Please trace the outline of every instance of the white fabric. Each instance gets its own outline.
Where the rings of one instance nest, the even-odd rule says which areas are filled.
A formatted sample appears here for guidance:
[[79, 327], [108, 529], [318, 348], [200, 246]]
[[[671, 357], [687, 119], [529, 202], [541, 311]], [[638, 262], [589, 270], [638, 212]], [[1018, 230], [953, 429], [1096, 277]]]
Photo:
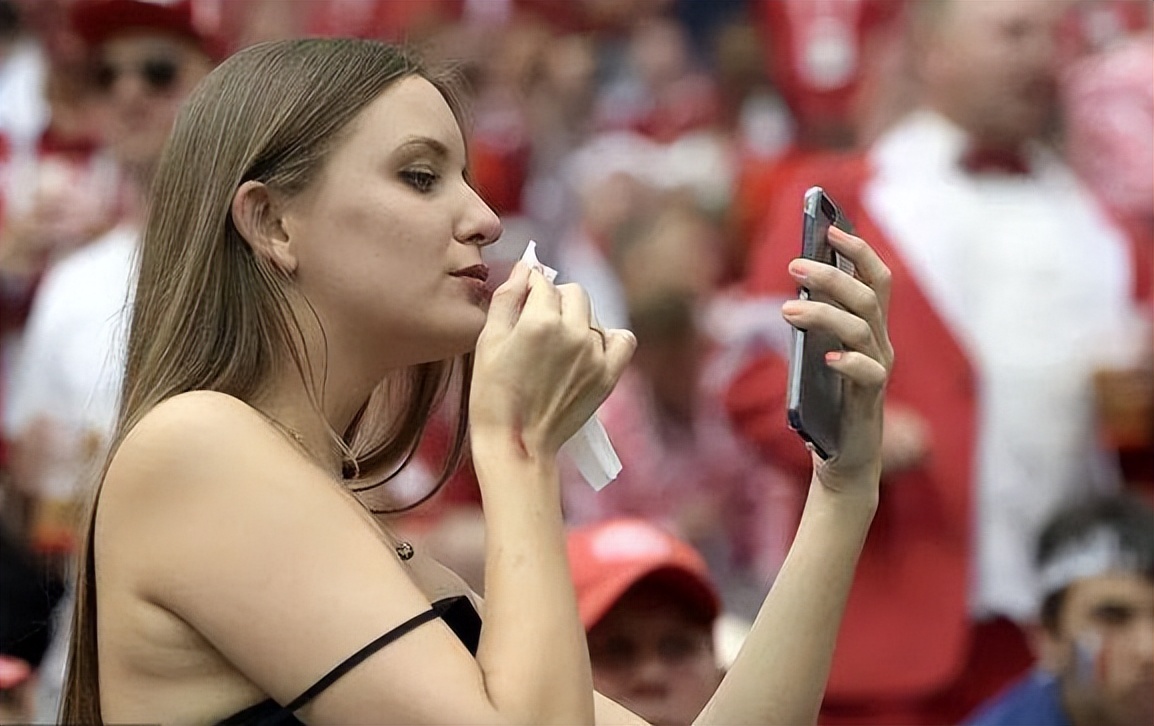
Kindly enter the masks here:
[[0, 61], [0, 136], [6, 136], [16, 153], [32, 150], [47, 122], [49, 114], [47, 104], [44, 99], [45, 63], [42, 52], [36, 42], [22, 41], [15, 45], [8, 56]]
[[120, 226], [61, 261], [48, 272], [38, 290], [25, 331], [22, 352], [15, 363], [3, 423], [11, 437], [42, 416], [74, 431], [97, 431], [106, 441], [115, 424], [127, 337], [128, 303], [134, 278], [138, 232], [134, 227]]
[[1143, 563], [1138, 553], [1123, 546], [1121, 535], [1115, 530], [1103, 525], [1059, 551], [1041, 570], [1039, 576], [1040, 591], [1043, 597], [1059, 591], [1078, 581], [1104, 575], [1112, 572], [1142, 574], [1144, 569], [1150, 563]]
[[[603, 425], [594, 413], [572, 437], [562, 447], [562, 452], [571, 459], [582, 476], [593, 489], [599, 491], [615, 479], [621, 470], [622, 466]], [[555, 281], [558, 271], [541, 263], [536, 254], [537, 242], [530, 240], [520, 261], [541, 272], [551, 284]], [[599, 324], [594, 303], [592, 314], [594, 326]]]
[[1131, 298], [1133, 272], [1125, 240], [1057, 156], [1040, 147], [1030, 149], [1031, 175], [968, 175], [956, 163], [967, 142], [961, 131], [939, 115], [924, 111], [913, 114], [877, 141], [871, 156], [878, 173], [864, 189], [865, 206], [891, 239], [932, 302], [967, 350], [980, 380], [975, 493], [975, 566], [970, 605], [978, 618], [998, 613], [1023, 620], [1032, 614], [1037, 597], [1031, 555], [1035, 535], [1048, 515], [1069, 496], [1092, 487], [1111, 486], [1115, 477], [1095, 439], [1091, 377], [1109, 335], [1137, 313]]

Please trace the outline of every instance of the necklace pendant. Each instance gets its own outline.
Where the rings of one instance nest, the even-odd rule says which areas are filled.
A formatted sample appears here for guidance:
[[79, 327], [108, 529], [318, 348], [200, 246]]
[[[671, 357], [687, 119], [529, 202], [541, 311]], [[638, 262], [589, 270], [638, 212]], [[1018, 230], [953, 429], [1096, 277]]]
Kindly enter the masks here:
[[415, 550], [409, 542], [403, 541], [396, 545], [395, 550], [399, 558], [403, 561], [408, 561], [414, 556]]

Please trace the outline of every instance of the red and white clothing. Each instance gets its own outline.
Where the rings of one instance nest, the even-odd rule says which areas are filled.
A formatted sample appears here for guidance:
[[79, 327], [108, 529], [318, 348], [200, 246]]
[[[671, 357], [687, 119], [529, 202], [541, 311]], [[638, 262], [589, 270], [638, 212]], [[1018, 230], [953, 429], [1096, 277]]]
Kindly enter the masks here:
[[53, 266], [45, 276], [38, 291], [24, 333], [24, 343], [13, 369], [3, 425], [13, 437], [36, 419], [46, 417], [75, 432], [95, 432], [106, 442], [115, 425], [126, 352], [130, 299], [134, 285], [138, 229], [128, 224], [117, 227]]
[[977, 368], [981, 406], [978, 430], [975, 537], [977, 565], [970, 605], [978, 618], [1001, 613], [1023, 621], [1036, 612], [1031, 560], [1035, 535], [1056, 506], [1091, 486], [1107, 486], [1112, 478], [1096, 439], [1091, 377], [1112, 334], [1122, 334], [1120, 323], [1135, 314], [1132, 298], [1134, 276], [1127, 241], [1061, 159], [1039, 147], [1029, 150], [1030, 175], [970, 175], [957, 163], [967, 147], [964, 133], [941, 116], [924, 112], [913, 115], [881, 139], [870, 152], [875, 174], [862, 191], [865, 209], [890, 239]]

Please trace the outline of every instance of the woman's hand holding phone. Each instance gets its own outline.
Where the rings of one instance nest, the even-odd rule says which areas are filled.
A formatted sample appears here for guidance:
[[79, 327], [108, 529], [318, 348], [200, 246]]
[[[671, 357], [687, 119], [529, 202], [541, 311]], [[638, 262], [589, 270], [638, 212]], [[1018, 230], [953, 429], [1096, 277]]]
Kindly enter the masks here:
[[[799, 285], [811, 292], [810, 300], [788, 300], [782, 307], [783, 318], [792, 325], [803, 330], [819, 330], [838, 338], [844, 350], [831, 352], [824, 362], [844, 380], [843, 390], [840, 452], [828, 459], [813, 455], [815, 475], [829, 490], [850, 492], [860, 481], [872, 482], [875, 495], [881, 467], [882, 407], [884, 392], [893, 364], [894, 356], [888, 334], [886, 318], [890, 295], [890, 270], [864, 241], [832, 226], [827, 238], [836, 251], [855, 264], [856, 278], [834, 266], [802, 258], [791, 261], [789, 271]], [[822, 302], [811, 298], [824, 298], [830, 302]]]

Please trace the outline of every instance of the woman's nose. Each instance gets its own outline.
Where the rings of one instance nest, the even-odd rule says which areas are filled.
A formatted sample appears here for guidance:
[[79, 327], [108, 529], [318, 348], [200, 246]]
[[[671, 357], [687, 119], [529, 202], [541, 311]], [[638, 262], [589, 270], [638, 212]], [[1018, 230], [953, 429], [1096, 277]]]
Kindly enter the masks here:
[[456, 237], [459, 242], [483, 247], [489, 245], [497, 241], [503, 232], [503, 226], [498, 216], [476, 192], [470, 188], [469, 192], [471, 197], [468, 211], [463, 217]]

